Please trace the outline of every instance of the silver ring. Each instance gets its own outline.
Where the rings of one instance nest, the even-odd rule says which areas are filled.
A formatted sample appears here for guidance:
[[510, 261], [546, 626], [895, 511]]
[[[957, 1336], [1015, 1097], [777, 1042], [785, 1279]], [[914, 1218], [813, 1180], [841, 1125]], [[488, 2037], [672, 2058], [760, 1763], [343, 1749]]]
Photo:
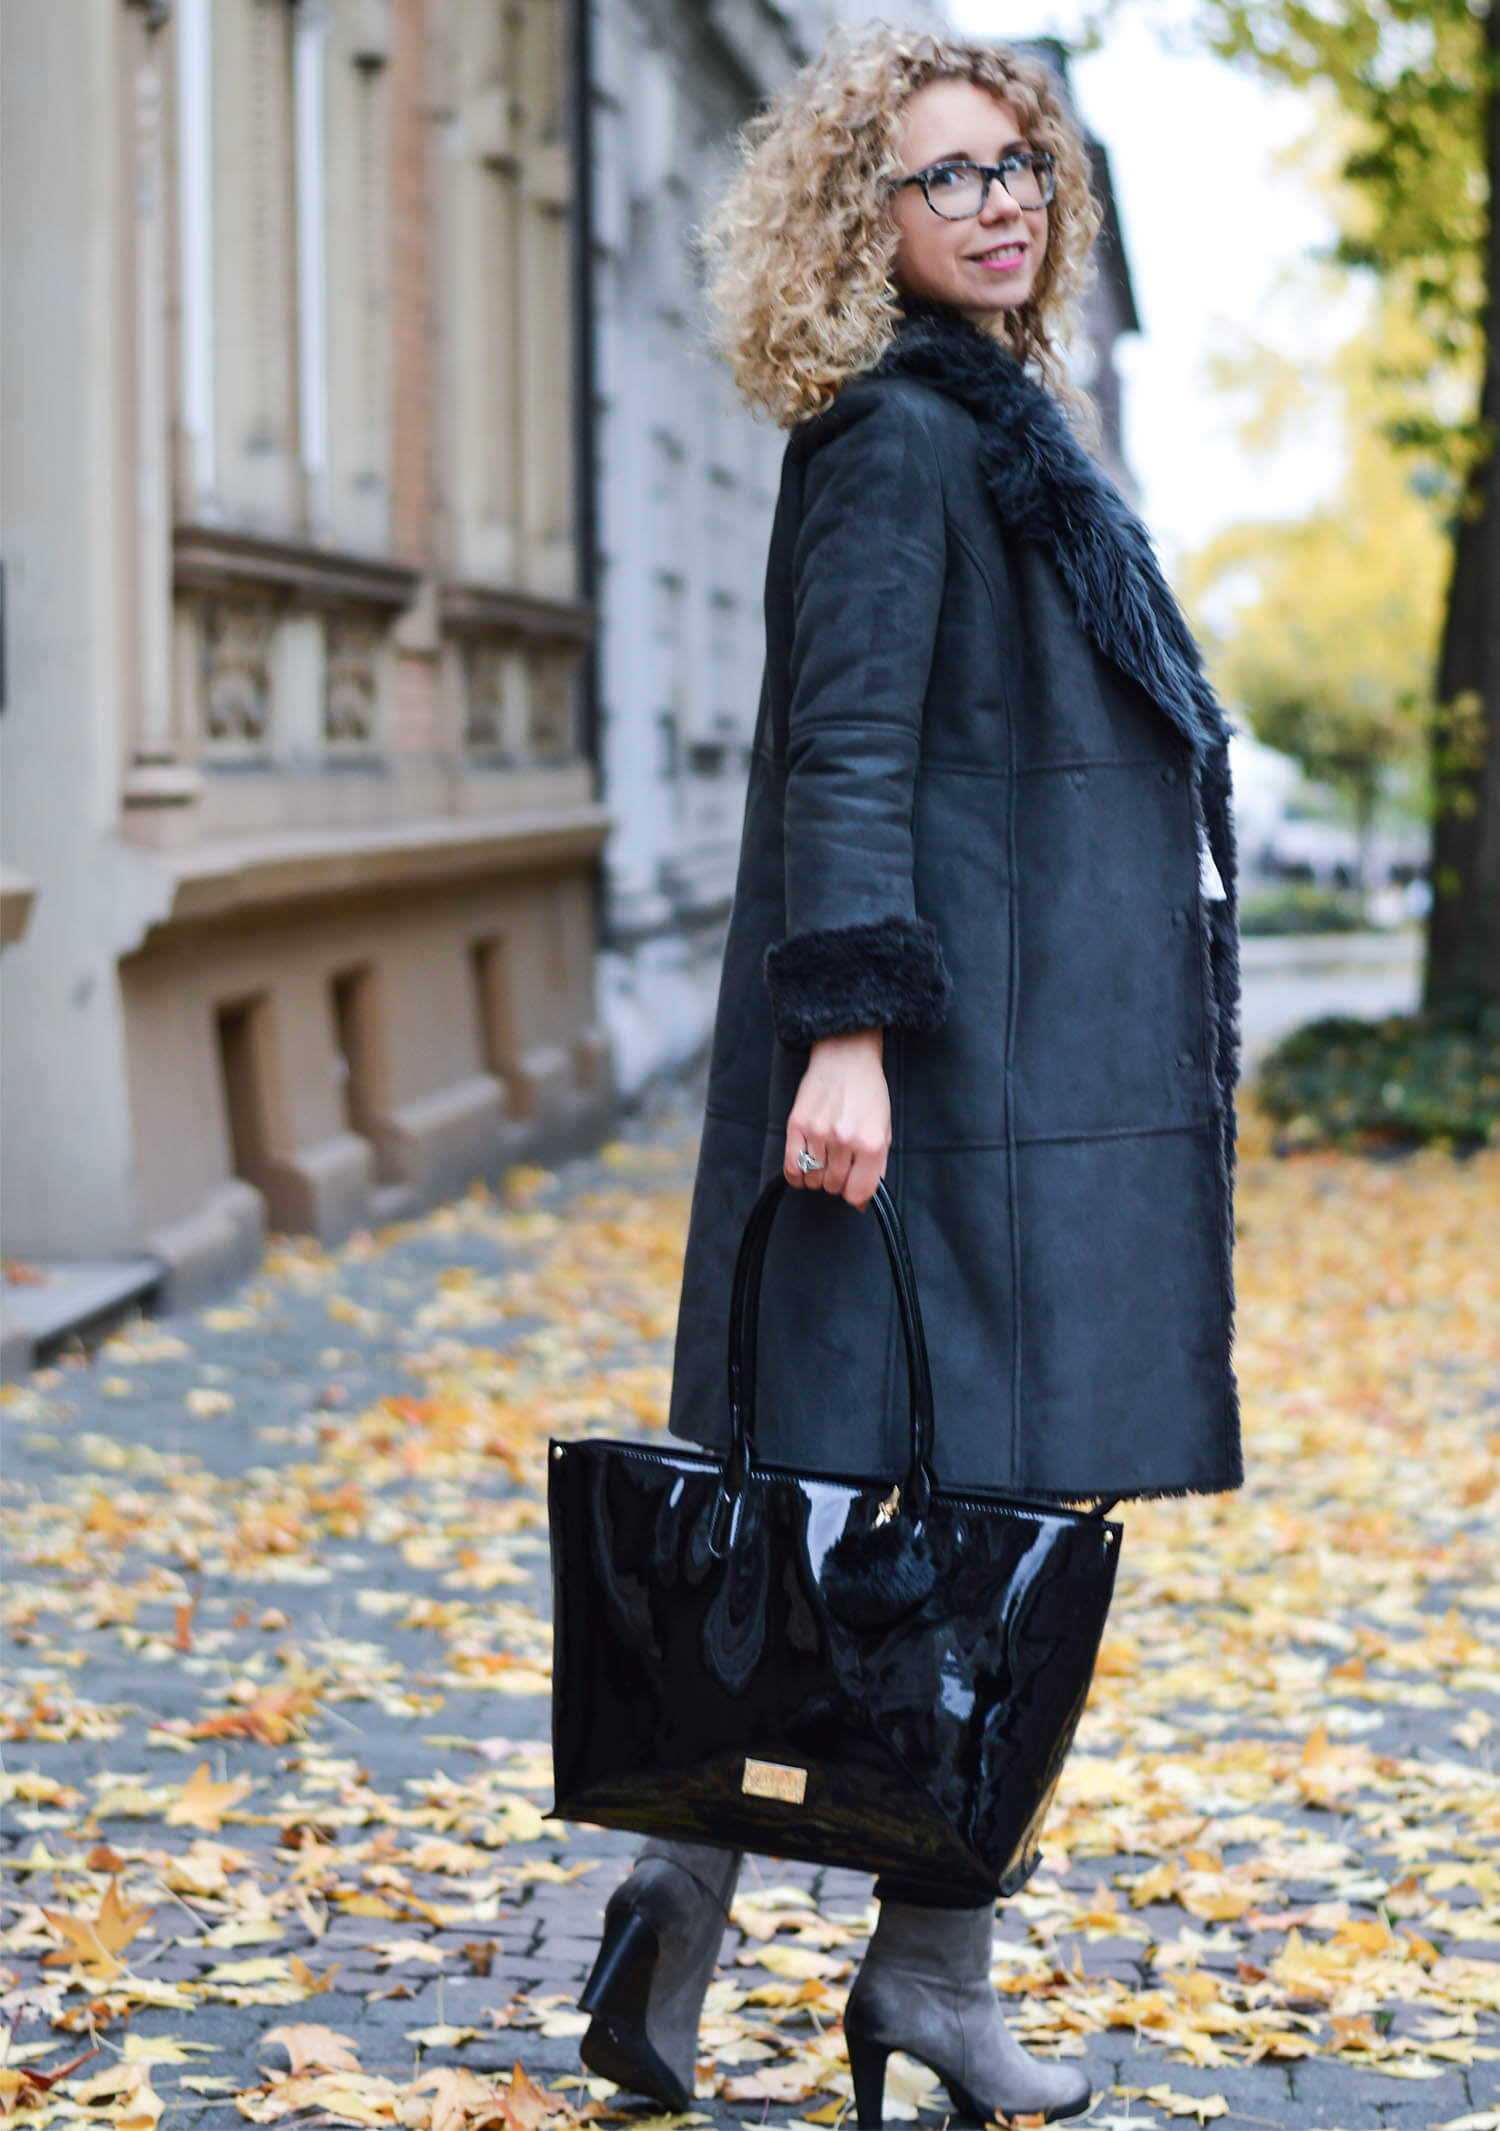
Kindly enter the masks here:
[[808, 1150], [805, 1148], [798, 1153], [796, 1160], [799, 1171], [804, 1175], [825, 1168], [825, 1162], [812, 1156]]

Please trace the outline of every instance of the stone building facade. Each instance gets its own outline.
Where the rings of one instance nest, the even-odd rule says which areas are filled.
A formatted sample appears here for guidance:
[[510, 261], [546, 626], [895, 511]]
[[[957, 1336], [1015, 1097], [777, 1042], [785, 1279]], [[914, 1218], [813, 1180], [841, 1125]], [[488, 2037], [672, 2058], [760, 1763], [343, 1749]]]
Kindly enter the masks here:
[[578, 534], [574, 130], [567, 0], [8, 0], [3, 12], [3, 431], [8, 700], [0, 725], [8, 947], [2, 957], [5, 1253], [28, 1259], [151, 1255], [175, 1296], [252, 1258], [264, 1223], [331, 1236], [415, 1204], [521, 1151], [600, 1130], [611, 1104], [607, 1048], [594, 1023], [595, 877], [608, 826], [590, 753], [583, 682], [594, 628]]

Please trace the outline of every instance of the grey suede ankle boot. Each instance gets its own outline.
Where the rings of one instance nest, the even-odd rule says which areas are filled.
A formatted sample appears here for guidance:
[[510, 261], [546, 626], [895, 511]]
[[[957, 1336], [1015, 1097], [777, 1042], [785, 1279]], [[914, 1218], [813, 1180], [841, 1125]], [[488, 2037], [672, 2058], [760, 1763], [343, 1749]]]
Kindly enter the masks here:
[[649, 2096], [671, 2112], [693, 2108], [698, 2026], [742, 1861], [742, 1854], [706, 1846], [653, 1841], [644, 1845], [631, 1872], [608, 1900], [602, 1944], [579, 2006], [593, 2017], [579, 2049], [587, 2067], [632, 2092]]
[[883, 1902], [868, 1951], [851, 1990], [845, 2014], [845, 2029], [860, 2131], [877, 2131], [883, 2120], [886, 2061], [896, 2050], [927, 2065], [943, 2082], [959, 2115], [973, 2122], [1037, 2115], [1047, 2122], [1083, 2111], [1092, 2099], [1088, 2075], [1078, 2064], [1033, 2060], [1005, 2025], [990, 1978], [993, 1908], [941, 1910]]

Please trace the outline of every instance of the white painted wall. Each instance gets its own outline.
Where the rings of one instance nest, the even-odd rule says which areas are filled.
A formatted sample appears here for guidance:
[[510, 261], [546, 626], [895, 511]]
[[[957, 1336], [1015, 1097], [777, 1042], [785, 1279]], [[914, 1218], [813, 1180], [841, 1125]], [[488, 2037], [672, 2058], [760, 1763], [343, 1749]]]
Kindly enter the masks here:
[[121, 448], [134, 423], [128, 307], [117, 301], [124, 264], [116, 251], [118, 55], [113, 43], [131, 17], [88, 0], [9, 0], [0, 12], [0, 267], [9, 329], [0, 338], [0, 467], [7, 588], [9, 701], [0, 723], [0, 833], [7, 865], [36, 882], [39, 891], [27, 935], [0, 960], [0, 1140], [3, 1156], [6, 1255], [60, 1257], [123, 1254], [138, 1243], [118, 955], [136, 943], [163, 896], [153, 867], [114, 834], [132, 637], [127, 605], [136, 584], [118, 528], [135, 522], [137, 469]]
[[624, 1092], [689, 1059], [705, 1044], [713, 1017], [723, 925], [732, 886], [763, 658], [761, 590], [783, 438], [739, 409], [725, 372], [705, 351], [706, 320], [692, 238], [724, 181], [736, 128], [816, 43], [836, 11], [830, 0], [777, 7], [763, 0], [596, 0], [593, 15], [595, 266], [602, 754], [606, 798], [618, 822], [606, 859], [609, 944], [601, 961], [601, 1000]]
[[860, 12], [829, 0], [593, 0], [594, 234], [601, 627], [601, 741], [606, 798], [619, 823], [607, 853], [607, 943], [601, 964], [601, 1005], [625, 1093], [696, 1055], [710, 1035], [765, 648], [760, 592], [783, 451], [781, 434], [747, 415], [705, 344], [705, 312], [692, 237], [727, 177], [736, 126], [815, 48], [830, 22]]

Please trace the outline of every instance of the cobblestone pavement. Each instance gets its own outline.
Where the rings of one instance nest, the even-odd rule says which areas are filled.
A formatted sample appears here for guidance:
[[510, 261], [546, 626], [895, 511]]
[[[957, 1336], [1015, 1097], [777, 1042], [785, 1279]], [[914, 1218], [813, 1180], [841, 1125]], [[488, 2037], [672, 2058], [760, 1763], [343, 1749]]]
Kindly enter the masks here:
[[[16, 2052], [39, 2046], [49, 2068], [87, 2045], [85, 2005], [100, 2023], [107, 2066], [122, 2038], [175, 2038], [180, 2060], [150, 2066], [170, 2124], [243, 2122], [232, 2094], [263, 2087], [270, 2028], [318, 2021], [350, 2039], [364, 2072], [401, 2080], [434, 2063], [563, 2083], [577, 2074], [575, 2004], [628, 1839], [547, 1823], [546, 1549], [530, 1436], [506, 1431], [524, 1402], [532, 1435], [659, 1408], [670, 1328], [656, 1303], [688, 1176], [691, 1120], [664, 1114], [629, 1153], [572, 1164], [555, 1183], [524, 1178], [505, 1219], [477, 1200], [339, 1256], [287, 1252], [241, 1295], [189, 1319], [133, 1329], [94, 1358], [47, 1372], [0, 1409], [10, 1539], [5, 1943]], [[1495, 1962], [1497, 1862], [1465, 1864], [1464, 1829], [1423, 1827], [1400, 1771], [1422, 1766], [1438, 1811], [1495, 1813], [1493, 1678], [1471, 1650], [1440, 1694], [1360, 1703], [1354, 1751], [1391, 1770], [1389, 1807], [1361, 1819], [1340, 1792], [1335, 1765], [1356, 1719], [1322, 1733], [1328, 1782], [1273, 1786], [1253, 1828], [1237, 1785], [1233, 1715], [1156, 1711], [1142, 1734], [1217, 1754], [1216, 1797], [1181, 1796], [1190, 1828], [1227, 1815], [1215, 1856], [1227, 1872], [1281, 1823], [1303, 1843], [1257, 1908], [1183, 1895], [1195, 1855], [1148, 1900], [1116, 1892], [1153, 1857], [1065, 1852], [1001, 1918], [1002, 1977], [1088, 1978], [1138, 2007], [1133, 2022], [1065, 2038], [1101, 2089], [1087, 2122], [1113, 2131], [1204, 2120], [1257, 2131], [1499, 2124], [1500, 2034], [1493, 2010], [1368, 1997], [1369, 2035], [1430, 2034], [1438, 2053], [1380, 2068], [1292, 2044], [1330, 2008], [1327, 1987], [1280, 1993], [1291, 2042], [1254, 2064], [1227, 2058], [1204, 2027], [1187, 2063], [1147, 1999], [1177, 2005], [1164, 1945], [1208, 1982], [1250, 1992], [1303, 1933], [1363, 1923], [1373, 1959], [1399, 1921], [1401, 1866], [1458, 1851], [1439, 1920], [1420, 1923], [1432, 1961]], [[704, 2118], [726, 2125], [836, 2120], [836, 2091], [806, 2094], [808, 2053], [842, 2063], [827, 2033], [866, 1922], [867, 1881], [754, 1860], [744, 1883], [754, 1899], [729, 1937], [705, 2036], [730, 2087], [701, 2101]], [[40, 1962], [61, 1937], [40, 1912], [93, 1916], [113, 1875], [147, 1920], [92, 1971]], [[1328, 1615], [1280, 1625], [1322, 1665], [1346, 1654]], [[1452, 1593], [1434, 1586], [1422, 1599], [1433, 1622], [1452, 1621]], [[1148, 1696], [1153, 1650], [1138, 1654]]]

